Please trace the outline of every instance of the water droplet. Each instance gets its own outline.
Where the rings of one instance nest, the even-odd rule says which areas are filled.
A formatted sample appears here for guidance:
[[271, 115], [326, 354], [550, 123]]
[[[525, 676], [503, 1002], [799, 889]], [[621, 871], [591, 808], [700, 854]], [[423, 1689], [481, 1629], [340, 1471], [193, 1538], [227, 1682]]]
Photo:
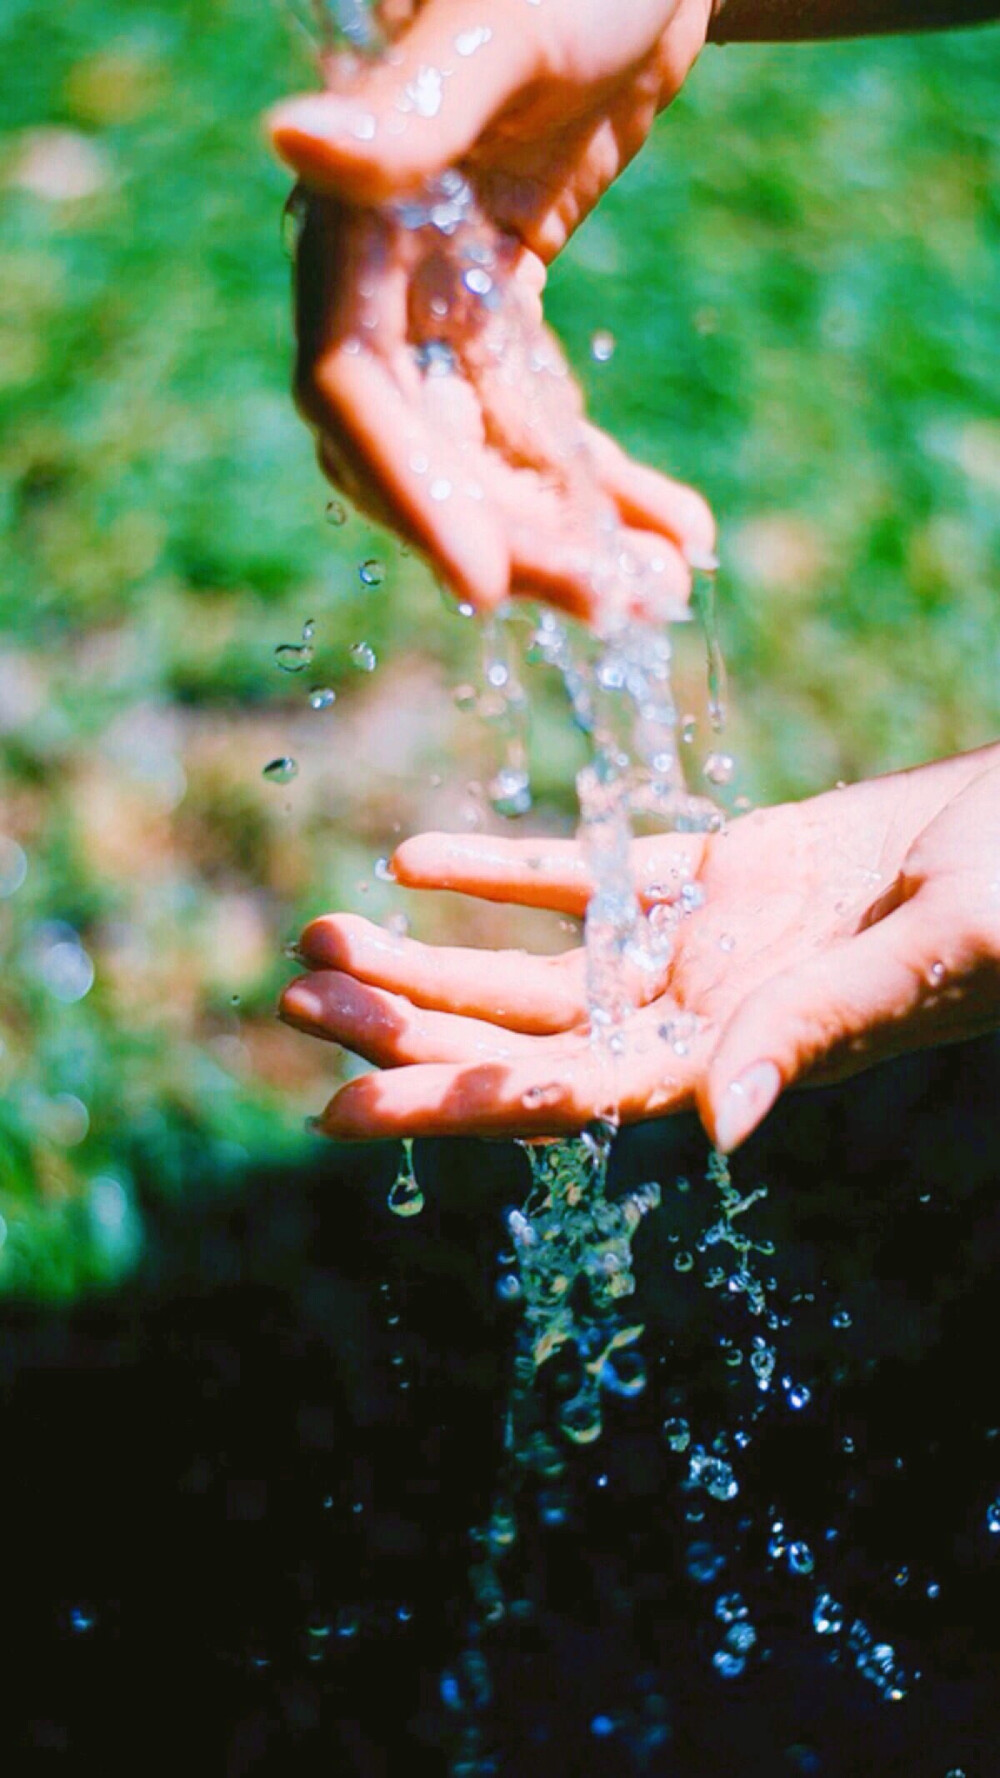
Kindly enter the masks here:
[[407, 1218], [419, 1214], [424, 1208], [424, 1195], [415, 1176], [407, 1172], [400, 1172], [390, 1191], [387, 1202], [391, 1212], [400, 1217]]
[[746, 1662], [742, 1657], [733, 1654], [726, 1650], [718, 1650], [713, 1657], [713, 1665], [718, 1673], [724, 1678], [731, 1679], [738, 1677], [745, 1671]]
[[732, 1624], [748, 1617], [748, 1609], [741, 1595], [737, 1591], [719, 1596], [715, 1603], [715, 1616], [721, 1623]]
[[726, 953], [731, 953], [735, 950], [736, 944], [736, 938], [730, 933], [723, 933], [719, 939], [719, 948]]
[[588, 1391], [564, 1404], [560, 1413], [560, 1426], [567, 1437], [577, 1444], [593, 1443], [600, 1435], [602, 1430], [602, 1417], [597, 1393]]
[[368, 588], [374, 588], [382, 585], [385, 578], [385, 564], [377, 558], [369, 558], [359, 566], [359, 577], [363, 585]]
[[393, 884], [396, 880], [389, 857], [383, 855], [376, 859], [374, 867], [374, 876], [381, 882]]
[[[432, 339], [421, 344], [416, 351], [416, 357], [419, 368], [429, 377], [442, 377], [450, 375], [455, 371], [457, 362], [453, 348], [446, 340]], [[422, 468], [418, 468], [416, 462], [411, 458], [411, 467], [418, 473], [425, 473], [429, 465], [429, 461], [423, 453], [415, 453], [422, 463]]]
[[712, 752], [705, 760], [703, 769], [704, 775], [709, 782], [721, 786], [729, 784], [732, 779], [735, 768], [735, 761], [730, 754], [723, 752]]
[[687, 1553], [687, 1571], [690, 1578], [700, 1584], [708, 1584], [716, 1578], [725, 1566], [726, 1558], [705, 1541], [691, 1544]]
[[0, 899], [5, 899], [15, 894], [24, 882], [27, 875], [28, 865], [27, 855], [17, 842], [5, 836], [0, 835]]
[[725, 1637], [725, 1644], [735, 1654], [744, 1655], [757, 1643], [757, 1633], [753, 1626], [748, 1623], [739, 1622], [733, 1625], [728, 1631]]
[[463, 282], [468, 290], [474, 294], [481, 296], [487, 296], [493, 289], [493, 281], [487, 272], [480, 267], [473, 267], [464, 274]]
[[616, 347], [616, 338], [609, 330], [598, 330], [592, 335], [590, 343], [590, 350], [592, 358], [599, 363], [606, 363], [613, 357]]
[[321, 711], [331, 708], [336, 700], [336, 693], [334, 689], [329, 687], [314, 687], [309, 693], [309, 703], [312, 710]]
[[691, 1455], [688, 1478], [689, 1483], [703, 1487], [712, 1498], [724, 1502], [734, 1499], [739, 1491], [739, 1484], [730, 1465], [720, 1458], [708, 1456], [699, 1447]]
[[592, 1718], [590, 1726], [591, 1733], [599, 1738], [606, 1738], [614, 1733], [616, 1725], [614, 1720], [611, 1716], [601, 1713]]
[[811, 1391], [807, 1385], [795, 1383], [789, 1378], [785, 1377], [782, 1381], [782, 1386], [786, 1393], [786, 1397], [789, 1407], [798, 1412], [808, 1405], [811, 1399]]
[[818, 1635], [839, 1635], [843, 1628], [844, 1616], [842, 1608], [828, 1592], [820, 1592], [817, 1597], [812, 1616], [813, 1627]]
[[96, 1620], [92, 1612], [81, 1607], [74, 1607], [70, 1613], [70, 1626], [76, 1634], [86, 1634], [94, 1627]]
[[326, 521], [337, 528], [343, 526], [348, 516], [347, 509], [340, 500], [332, 499], [326, 506]]
[[986, 1520], [987, 1528], [991, 1534], [1000, 1534], [1000, 1497], [991, 1503], [987, 1510]]
[[431, 499], [437, 502], [445, 501], [452, 495], [452, 483], [447, 477], [437, 477], [431, 483], [429, 491]]
[[504, 766], [491, 781], [488, 787], [489, 800], [495, 813], [506, 818], [516, 818], [529, 812], [532, 806], [532, 797], [529, 771], [524, 767]]
[[299, 644], [283, 643], [275, 647], [274, 654], [277, 665], [284, 671], [297, 674], [312, 662], [314, 650], [309, 642]]
[[377, 656], [373, 647], [368, 642], [360, 641], [351, 645], [349, 652], [352, 663], [358, 671], [372, 673], [377, 667]]
[[526, 1089], [522, 1095], [522, 1103], [526, 1109], [534, 1110], [557, 1104], [561, 1101], [564, 1095], [564, 1089], [561, 1083], [556, 1082], [541, 1084], [536, 1084]]
[[297, 776], [299, 768], [295, 759], [289, 756], [274, 758], [263, 769], [262, 776], [270, 782], [281, 785], [289, 783]]
[[940, 961], [935, 961], [930, 967], [928, 974], [931, 986], [939, 986], [945, 977], [946, 971], [944, 963]]
[[674, 1417], [664, 1422], [663, 1429], [664, 1436], [671, 1450], [678, 1453], [682, 1453], [689, 1447], [691, 1435], [689, 1425], [686, 1420], [680, 1417]]
[[789, 1545], [788, 1550], [788, 1564], [792, 1573], [799, 1575], [807, 1575], [812, 1573], [815, 1565], [815, 1560], [812, 1552], [808, 1545], [800, 1540]]
[[515, 1302], [519, 1300], [522, 1294], [522, 1288], [518, 1277], [513, 1273], [509, 1273], [500, 1278], [497, 1285], [497, 1295], [503, 1302]]
[[684, 1273], [688, 1273], [693, 1269], [694, 1261], [692, 1254], [685, 1250], [683, 1250], [674, 1256], [674, 1269], [679, 1272]]

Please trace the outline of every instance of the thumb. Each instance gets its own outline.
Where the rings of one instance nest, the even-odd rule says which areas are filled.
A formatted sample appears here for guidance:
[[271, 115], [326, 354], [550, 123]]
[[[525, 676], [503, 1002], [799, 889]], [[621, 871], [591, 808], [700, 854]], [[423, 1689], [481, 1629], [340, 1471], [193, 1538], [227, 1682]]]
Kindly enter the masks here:
[[350, 92], [309, 95], [282, 102], [268, 114], [267, 125], [275, 150], [307, 184], [361, 204], [382, 202], [444, 171], [469, 151], [494, 115], [539, 72], [542, 57], [538, 33], [520, 6], [516, 22], [512, 6], [498, 0], [485, 10], [481, 0], [429, 0], [410, 29], [395, 42], [387, 57], [362, 71]]
[[938, 927], [918, 895], [860, 935], [836, 942], [820, 956], [776, 976], [750, 992], [725, 1027], [697, 1089], [698, 1108], [706, 1130], [719, 1149], [727, 1153], [739, 1146], [765, 1118], [782, 1091], [817, 1072], [829, 1079], [847, 1075], [933, 1038], [920, 1013], [932, 1015], [941, 995], [936, 990], [935, 935]]

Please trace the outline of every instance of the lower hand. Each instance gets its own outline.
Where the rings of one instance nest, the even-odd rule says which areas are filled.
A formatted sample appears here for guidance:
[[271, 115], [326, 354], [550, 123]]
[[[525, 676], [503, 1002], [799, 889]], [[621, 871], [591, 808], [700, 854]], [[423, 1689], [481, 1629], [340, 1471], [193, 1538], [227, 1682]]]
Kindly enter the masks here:
[[[981, 1034], [1000, 1024], [1000, 746], [743, 816], [719, 834], [662, 836], [635, 846], [635, 878], [645, 905], [675, 924], [672, 956], [625, 1026], [623, 1053], [616, 1066], [588, 1040], [582, 950], [552, 958], [424, 946], [349, 915], [325, 915], [306, 928], [300, 947], [310, 972], [286, 988], [281, 1011], [287, 1022], [356, 1051], [383, 1070], [352, 1081], [335, 1096], [321, 1120], [326, 1133], [345, 1140], [416, 1135], [543, 1136], [577, 1131], [615, 1099], [622, 1119], [634, 1121], [695, 1106], [713, 1143], [730, 1152], [749, 1135], [788, 1086], [837, 1080], [901, 1052]], [[399, 882], [583, 915], [589, 885], [574, 843], [424, 835], [403, 843], [393, 862]]]

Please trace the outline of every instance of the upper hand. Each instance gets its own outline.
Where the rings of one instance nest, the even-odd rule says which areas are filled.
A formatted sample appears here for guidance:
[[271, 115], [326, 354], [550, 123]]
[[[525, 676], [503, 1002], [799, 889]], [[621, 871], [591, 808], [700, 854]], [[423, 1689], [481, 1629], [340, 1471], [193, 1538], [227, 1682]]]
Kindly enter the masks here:
[[[330, 1136], [361, 1138], [413, 1134], [542, 1135], [576, 1131], [615, 1099], [626, 1122], [696, 1106], [712, 1140], [728, 1152], [746, 1138], [787, 1086], [839, 1079], [900, 1052], [979, 1034], [1000, 1024], [1000, 746], [742, 817], [719, 834], [663, 836], [636, 843], [636, 879], [644, 902], [675, 923], [673, 955], [626, 1025], [623, 1055], [610, 1075], [609, 1057], [593, 1048], [587, 1032], [582, 951], [555, 958], [426, 947], [351, 916], [326, 915], [306, 928], [301, 951], [312, 973], [289, 985], [282, 1002], [283, 1017], [313, 1034], [342, 1042], [385, 1070], [355, 1080], [336, 1094], [322, 1120]], [[589, 888], [574, 844], [426, 835], [404, 843], [394, 859], [398, 881], [583, 914]]]
[[[277, 151], [309, 188], [360, 206], [378, 205], [412, 191], [458, 163], [471, 171], [480, 200], [497, 225], [511, 232], [544, 261], [550, 260], [644, 143], [658, 113], [674, 99], [705, 41], [712, 0], [629, 0], [626, 6], [602, 0], [383, 0], [380, 12], [394, 35], [389, 55], [360, 70], [354, 65], [346, 88], [284, 101], [271, 112], [268, 126]], [[327, 66], [332, 83], [343, 80], [344, 60], [336, 57]]]
[[[514, 594], [538, 595], [590, 621], [627, 611], [656, 621], [678, 612], [689, 592], [689, 565], [712, 554], [715, 528], [703, 501], [689, 490], [628, 459], [609, 438], [584, 422], [579, 391], [542, 316], [543, 265], [635, 151], [696, 53], [703, 0], [635, 0], [612, 31], [608, 6], [588, 0], [502, 0], [490, 7], [488, 31], [478, 23], [479, 0], [429, 0], [387, 59], [352, 75], [349, 90], [293, 101], [271, 116], [274, 142], [310, 187], [296, 258], [299, 403], [316, 430], [321, 466], [365, 511], [424, 550], [458, 596], [485, 610]], [[427, 179], [445, 172], [459, 156], [463, 166], [428, 196]], [[425, 97], [431, 77], [440, 79], [434, 105]], [[414, 227], [417, 196], [429, 220]], [[410, 209], [388, 201], [410, 193]], [[470, 55], [455, 46], [480, 42]]]

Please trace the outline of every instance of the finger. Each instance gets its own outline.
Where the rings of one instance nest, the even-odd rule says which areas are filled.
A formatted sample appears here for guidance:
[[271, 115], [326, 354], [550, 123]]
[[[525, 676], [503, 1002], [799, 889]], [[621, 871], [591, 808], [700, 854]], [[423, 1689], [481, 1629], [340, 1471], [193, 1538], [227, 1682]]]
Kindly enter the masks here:
[[[409, 888], [446, 889], [471, 895], [480, 899], [543, 908], [580, 918], [585, 914], [592, 884], [577, 841], [546, 839], [519, 840], [483, 836], [424, 833], [405, 840], [393, 855], [392, 868], [398, 882]], [[661, 835], [638, 842], [633, 853], [637, 894], [648, 905], [675, 901], [697, 877], [707, 852], [708, 837], [702, 834]]]
[[356, 915], [327, 915], [310, 923], [298, 945], [303, 961], [312, 969], [345, 971], [358, 980], [403, 996], [415, 1006], [470, 1017], [512, 1030], [535, 1035], [568, 1031], [585, 1018], [583, 960], [580, 951], [557, 957], [532, 957], [520, 952], [489, 952], [458, 947], [430, 946], [391, 933]]
[[307, 1034], [338, 1043], [385, 1069], [420, 1063], [480, 1063], [486, 1060], [504, 1061], [530, 1051], [532, 1040], [520, 1033], [504, 1032], [482, 1021], [415, 1007], [404, 997], [358, 981], [352, 975], [327, 970], [295, 981], [287, 987], [280, 1001], [280, 1017]]
[[589, 445], [604, 487], [616, 503], [623, 519], [631, 526], [659, 532], [675, 541], [690, 565], [696, 567], [715, 559], [716, 529], [711, 510], [701, 495], [694, 490], [631, 458], [609, 435], [589, 423], [586, 430]]
[[[621, 529], [615, 538], [613, 556], [602, 538], [597, 548], [566, 540], [556, 533], [526, 524], [522, 515], [511, 530], [512, 594], [544, 601], [587, 623], [609, 616], [612, 609], [647, 622], [676, 621], [686, 616], [691, 586], [690, 570], [671, 540], [632, 529]], [[560, 513], [561, 529], [565, 531], [565, 515]]]
[[928, 912], [925, 898], [918, 894], [877, 925], [835, 944], [809, 962], [773, 977], [748, 995], [725, 1027], [698, 1090], [698, 1107], [708, 1133], [725, 1153], [737, 1147], [762, 1122], [781, 1091], [808, 1077], [841, 1078], [901, 1052], [936, 1040], [949, 1009], [933, 984], [943, 928]]
[[482, 0], [431, 1], [419, 14], [414, 24], [394, 45], [391, 55], [362, 73], [349, 93], [308, 95], [283, 102], [270, 113], [267, 123], [275, 150], [306, 182], [321, 190], [332, 190], [362, 204], [379, 203], [440, 173], [467, 154], [491, 119], [541, 71], [540, 35], [525, 9], [494, 0], [484, 15]]
[[516, 840], [426, 832], [404, 841], [392, 858], [392, 868], [397, 881], [407, 887], [455, 890], [488, 901], [511, 902], [581, 917], [590, 895], [590, 881], [577, 843], [569, 840]]
[[577, 1049], [553, 1056], [541, 1066], [537, 1057], [469, 1066], [430, 1065], [365, 1076], [345, 1086], [328, 1105], [319, 1122], [326, 1135], [342, 1140], [367, 1140], [407, 1135], [475, 1136], [497, 1138], [555, 1136], [576, 1133], [615, 1103], [624, 1122], [686, 1108], [691, 1096], [690, 1078], [664, 1071], [662, 1058], [648, 1052], [641, 1066], [610, 1070], [607, 1057], [584, 1041]]
[[510, 561], [505, 540], [478, 486], [427, 427], [417, 409], [406, 401], [387, 366], [369, 353], [345, 343], [328, 352], [316, 368], [313, 379], [317, 397], [325, 404], [331, 427], [350, 436], [352, 449], [381, 488], [390, 508], [399, 511], [401, 525], [430, 556], [459, 597], [482, 610], [492, 610], [507, 598], [510, 584]]

